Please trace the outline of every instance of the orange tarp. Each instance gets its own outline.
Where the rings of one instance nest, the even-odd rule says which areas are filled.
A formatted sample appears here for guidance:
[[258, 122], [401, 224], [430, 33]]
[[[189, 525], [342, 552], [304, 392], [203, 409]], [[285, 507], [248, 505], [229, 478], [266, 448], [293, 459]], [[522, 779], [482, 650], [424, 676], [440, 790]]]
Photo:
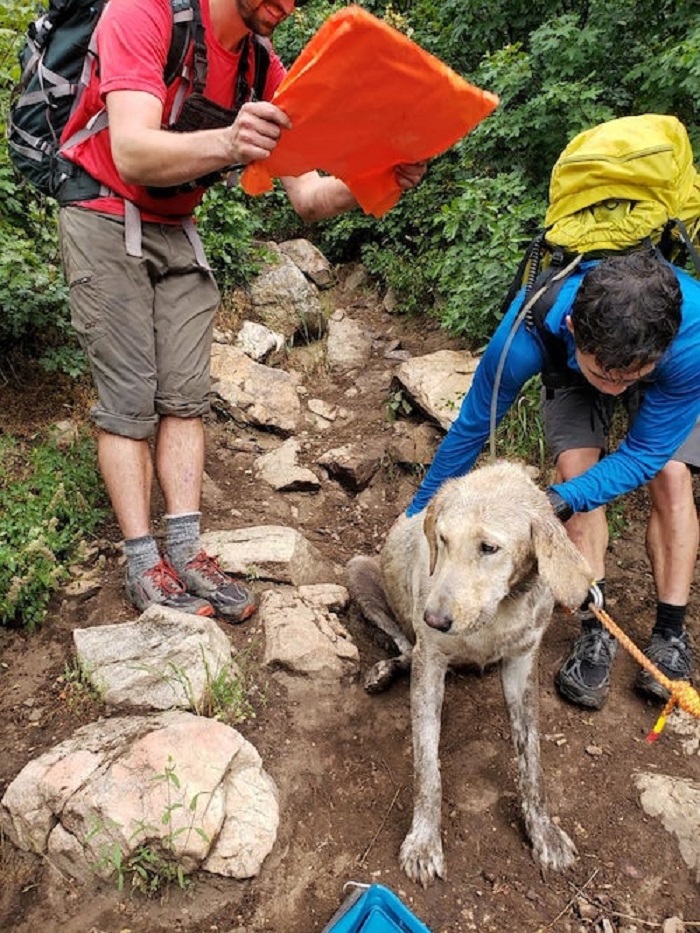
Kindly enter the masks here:
[[294, 126], [285, 131], [270, 157], [250, 164], [242, 174], [242, 186], [249, 195], [271, 190], [273, 177], [294, 176], [316, 169], [343, 179], [365, 212], [380, 217], [396, 204], [401, 194], [393, 169], [397, 164], [418, 162], [436, 156], [453, 145], [496, 108], [499, 98], [474, 86], [395, 29], [355, 5], [330, 16], [295, 61], [272, 100], [288, 114]]

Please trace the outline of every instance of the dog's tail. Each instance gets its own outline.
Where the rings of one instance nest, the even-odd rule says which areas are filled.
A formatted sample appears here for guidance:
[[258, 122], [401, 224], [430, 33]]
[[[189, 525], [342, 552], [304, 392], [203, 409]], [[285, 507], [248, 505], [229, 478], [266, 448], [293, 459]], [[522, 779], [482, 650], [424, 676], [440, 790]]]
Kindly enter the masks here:
[[372, 558], [358, 555], [352, 558], [347, 564], [348, 588], [351, 596], [357, 604], [365, 618], [390, 637], [403, 656], [411, 653], [412, 645], [395, 620], [385, 596], [378, 562]]

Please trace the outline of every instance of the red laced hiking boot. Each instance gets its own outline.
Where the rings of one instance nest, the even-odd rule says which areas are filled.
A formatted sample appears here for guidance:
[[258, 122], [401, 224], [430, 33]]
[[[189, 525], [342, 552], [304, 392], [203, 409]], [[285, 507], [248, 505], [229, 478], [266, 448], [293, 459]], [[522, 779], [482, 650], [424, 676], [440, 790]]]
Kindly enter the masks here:
[[163, 558], [154, 566], [140, 575], [133, 577], [127, 572], [126, 581], [126, 593], [129, 600], [136, 608], [143, 612], [152, 605], [156, 604], [183, 612], [210, 617], [214, 615], [214, 608], [209, 601], [189, 592], [173, 567], [167, 559]]
[[201, 550], [196, 556], [179, 569], [179, 576], [188, 592], [204, 598], [213, 606], [216, 613], [231, 623], [239, 623], [250, 617], [256, 610], [257, 604], [254, 594], [248, 587], [237, 581], [222, 570], [217, 560]]

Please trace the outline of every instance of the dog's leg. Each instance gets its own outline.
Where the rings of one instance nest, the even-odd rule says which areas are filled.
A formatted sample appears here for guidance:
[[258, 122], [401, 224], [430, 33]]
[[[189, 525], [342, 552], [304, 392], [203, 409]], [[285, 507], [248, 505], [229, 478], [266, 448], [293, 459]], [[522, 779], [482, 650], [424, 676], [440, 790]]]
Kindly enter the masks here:
[[444, 863], [440, 828], [442, 795], [439, 761], [439, 746], [446, 665], [445, 657], [432, 655], [424, 644], [418, 644], [413, 652], [411, 678], [411, 702], [414, 772], [414, 808], [412, 826], [401, 847], [400, 864], [410, 879], [425, 886], [437, 876], [444, 877]]
[[512, 734], [517, 756], [521, 798], [526, 830], [533, 846], [533, 854], [543, 867], [561, 870], [572, 864], [576, 855], [576, 848], [567, 834], [551, 821], [547, 808], [540, 759], [540, 748], [538, 712], [537, 646], [529, 652], [511, 659], [504, 660], [502, 664], [502, 683], [510, 718]]
[[370, 670], [365, 679], [365, 689], [372, 694], [384, 691], [400, 676], [408, 672], [411, 665], [412, 644], [395, 621], [385, 596], [379, 565], [376, 560], [363, 556], [355, 556], [349, 562], [347, 568], [349, 591], [365, 618], [391, 638], [400, 652], [399, 656], [377, 662]]

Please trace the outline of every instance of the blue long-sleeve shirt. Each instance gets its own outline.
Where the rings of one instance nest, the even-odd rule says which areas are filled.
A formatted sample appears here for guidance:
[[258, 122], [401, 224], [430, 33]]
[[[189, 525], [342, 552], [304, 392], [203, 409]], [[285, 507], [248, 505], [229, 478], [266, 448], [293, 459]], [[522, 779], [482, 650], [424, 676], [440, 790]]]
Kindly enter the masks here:
[[[636, 419], [619, 447], [581, 475], [553, 487], [575, 511], [589, 511], [641, 486], [654, 477], [683, 443], [700, 415], [700, 282], [680, 270], [676, 270], [682, 293], [681, 324], [676, 337], [654, 370]], [[471, 469], [489, 436], [493, 386], [502, 351], [523, 303], [524, 295], [522, 291], [514, 300], [484, 352], [458, 416], [439, 447], [429, 470], [407, 510], [409, 516], [421, 511], [446, 479], [466, 474]], [[546, 358], [540, 341], [522, 321], [518, 328], [507, 355], [497, 395], [496, 420], [500, 421], [517, 398], [525, 382], [543, 369]], [[568, 368], [580, 374], [575, 357], [573, 337], [565, 324], [584, 274], [596, 263], [582, 263], [565, 282], [544, 323], [545, 327], [566, 344]]]

